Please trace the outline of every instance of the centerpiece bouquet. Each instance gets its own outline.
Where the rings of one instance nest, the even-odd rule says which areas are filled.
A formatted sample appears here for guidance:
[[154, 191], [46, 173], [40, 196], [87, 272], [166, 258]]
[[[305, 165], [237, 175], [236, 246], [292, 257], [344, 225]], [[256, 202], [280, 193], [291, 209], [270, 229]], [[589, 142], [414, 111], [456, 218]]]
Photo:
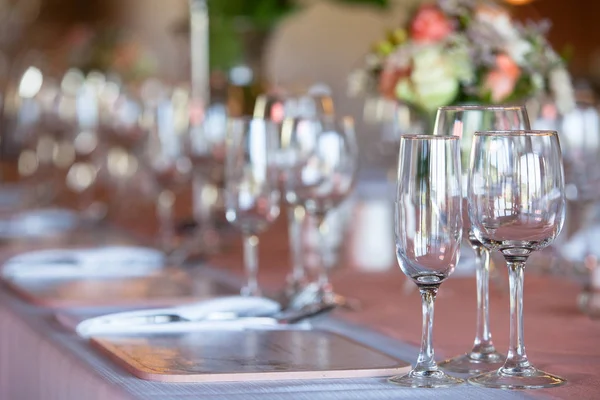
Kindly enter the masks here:
[[521, 24], [513, 20], [506, 8], [493, 1], [471, 0], [438, 0], [420, 5], [414, 13], [406, 26], [390, 31], [384, 39], [374, 45], [373, 50], [367, 55], [365, 66], [353, 73], [350, 82], [350, 92], [377, 92], [384, 97], [405, 103], [431, 117], [439, 106], [473, 103], [480, 104], [522, 103], [541, 94], [549, 94], [560, 112], [568, 112], [574, 105], [574, 95], [570, 77], [563, 61], [545, 38], [549, 26], [547, 22]]

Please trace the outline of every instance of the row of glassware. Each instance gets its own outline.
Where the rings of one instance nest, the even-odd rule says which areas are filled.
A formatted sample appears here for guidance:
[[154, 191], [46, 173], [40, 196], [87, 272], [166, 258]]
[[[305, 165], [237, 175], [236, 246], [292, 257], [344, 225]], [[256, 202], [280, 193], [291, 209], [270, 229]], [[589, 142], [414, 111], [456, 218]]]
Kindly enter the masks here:
[[[3, 154], [12, 155], [22, 195], [7, 209], [7, 214], [52, 205], [66, 192], [85, 218], [104, 218], [107, 208], [117, 211], [129, 203], [134, 211], [141, 195], [156, 199], [156, 215], [159, 221], [159, 245], [172, 256], [170, 261], [181, 262], [193, 247], [201, 247], [206, 252], [215, 248], [215, 206], [222, 196], [225, 218], [244, 234], [245, 263], [248, 280], [243, 293], [258, 294], [256, 250], [259, 236], [278, 216], [281, 202], [287, 205], [294, 267], [288, 282], [290, 296], [297, 292], [307, 279], [301, 238], [305, 215], [312, 215], [323, 234], [332, 225], [325, 222], [326, 215], [346, 198], [353, 186], [357, 168], [358, 156], [353, 120], [349, 118], [335, 119], [332, 99], [325, 87], [316, 86], [296, 97], [274, 94], [259, 96], [253, 117], [241, 118], [228, 117], [225, 105], [217, 104], [205, 109], [194, 101], [186, 89], [168, 86], [156, 80], [146, 81], [139, 89], [125, 88], [97, 73], [85, 75], [76, 70], [69, 70], [58, 83], [43, 75], [41, 70], [31, 66], [25, 73], [9, 98], [11, 126], [3, 134]], [[194, 194], [193, 216], [199, 228], [191, 241], [182, 244], [177, 242], [173, 208], [178, 194], [190, 185]], [[325, 268], [321, 268], [317, 284], [311, 285], [310, 300], [333, 297]], [[106, 185], [109, 196], [99, 208], [96, 193], [98, 185]], [[3, 190], [9, 186], [9, 174], [3, 168]], [[323, 248], [324, 264], [330, 257], [330, 248]], [[324, 247], [329, 247], [331, 240], [320, 240]]]

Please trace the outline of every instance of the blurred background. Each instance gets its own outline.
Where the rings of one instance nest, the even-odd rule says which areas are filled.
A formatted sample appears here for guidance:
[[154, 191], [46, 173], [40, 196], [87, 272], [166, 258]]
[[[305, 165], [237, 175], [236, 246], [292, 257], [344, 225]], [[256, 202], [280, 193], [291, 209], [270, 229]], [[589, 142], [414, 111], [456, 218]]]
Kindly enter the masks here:
[[[330, 103], [320, 102], [320, 108], [335, 104], [335, 115], [352, 115], [356, 120], [356, 133], [361, 159], [361, 177], [384, 177], [394, 167], [397, 147], [386, 148], [381, 115], [374, 116], [367, 98], [349, 92], [349, 75], [365, 65], [365, 57], [386, 32], [407, 24], [420, 0], [86, 0], [0, 0], [0, 92], [3, 98], [0, 119], [0, 176], [3, 186], [0, 201], [0, 215], [34, 207], [67, 204], [93, 221], [103, 220], [107, 215], [124, 220], [138, 218], [145, 213], [143, 203], [158, 208], [158, 219], [172, 220], [171, 212], [182, 213], [175, 217], [185, 227], [187, 217], [197, 221], [221, 206], [222, 171], [211, 171], [196, 196], [179, 188], [179, 182], [190, 183], [190, 179], [177, 179], [193, 169], [180, 159], [171, 165], [182, 144], [165, 143], [151, 142], [146, 124], [151, 120], [144, 117], [147, 106], [168, 91], [173, 109], [193, 98], [192, 76], [200, 99], [209, 101], [206, 115], [213, 118], [213, 128], [228, 116], [255, 115], [266, 105], [264, 95], [275, 99], [311, 93], [315, 96], [326, 96]], [[600, 41], [595, 34], [600, 3], [583, 0], [502, 0], [518, 21], [551, 20], [549, 39], [555, 50], [565, 59], [575, 87], [577, 99], [593, 103], [600, 84]], [[180, 133], [191, 121], [182, 122], [174, 116], [172, 129]], [[387, 194], [386, 189], [369, 187], [368, 191]], [[9, 183], [27, 180], [27, 184], [12, 187]], [[213, 161], [219, 162], [218, 151], [212, 153]], [[163, 232], [167, 242], [174, 232]]]
[[[210, 50], [211, 88], [215, 101], [226, 101], [233, 112], [250, 113], [255, 96], [279, 86], [293, 90], [323, 82], [330, 87], [341, 115], [353, 110], [352, 101], [346, 100], [347, 74], [362, 64], [364, 56], [387, 29], [393, 29], [405, 23], [413, 5], [423, 2], [418, 0], [258, 0], [250, 2], [241, 0], [207, 0], [210, 19]], [[33, 53], [44, 57], [50, 74], [60, 75], [70, 67], [80, 68], [84, 73], [94, 70], [114, 74], [128, 84], [134, 84], [150, 77], [157, 77], [170, 83], [187, 83], [190, 75], [189, 4], [184, 0], [91, 0], [82, 4], [75, 0], [3, 0], [1, 42], [3, 55], [0, 70], [4, 81], [15, 75]], [[545, 18], [553, 22], [549, 37], [555, 49], [569, 60], [569, 68], [574, 78], [597, 86], [600, 82], [600, 40], [593, 34], [600, 4], [583, 0], [505, 0], [513, 9], [513, 15], [520, 20]]]

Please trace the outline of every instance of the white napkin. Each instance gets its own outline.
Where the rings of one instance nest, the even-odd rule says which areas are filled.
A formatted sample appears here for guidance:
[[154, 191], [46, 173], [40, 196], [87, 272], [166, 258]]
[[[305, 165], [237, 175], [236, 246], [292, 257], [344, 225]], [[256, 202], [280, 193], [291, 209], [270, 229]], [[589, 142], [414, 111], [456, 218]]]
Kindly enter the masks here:
[[163, 267], [164, 263], [164, 253], [150, 248], [121, 246], [108, 246], [89, 249], [57, 249], [36, 251], [20, 254], [8, 260], [3, 266], [2, 275], [9, 278], [87, 278], [91, 277], [98, 278], [141, 276], [147, 275]]
[[[188, 332], [202, 330], [240, 330], [259, 327], [274, 327], [278, 325], [277, 320], [268, 317], [278, 313], [281, 309], [280, 304], [273, 300], [262, 297], [227, 296], [176, 307], [122, 312], [87, 319], [79, 323], [76, 328], [78, 335], [84, 337], [103, 335], [149, 333]], [[143, 318], [154, 315], [177, 315], [193, 321], [187, 322], [144, 323]]]
[[0, 219], [0, 238], [8, 239], [34, 237], [40, 237], [67, 231], [77, 226], [78, 222], [78, 218], [77, 214], [69, 210], [59, 209], [42, 209], [23, 212], [5, 219]]

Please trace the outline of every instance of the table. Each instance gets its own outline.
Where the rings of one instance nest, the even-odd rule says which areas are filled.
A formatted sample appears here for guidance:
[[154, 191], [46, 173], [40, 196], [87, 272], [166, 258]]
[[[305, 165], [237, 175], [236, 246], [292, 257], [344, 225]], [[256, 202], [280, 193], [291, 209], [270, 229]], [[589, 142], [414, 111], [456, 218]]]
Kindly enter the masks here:
[[[53, 319], [53, 312], [25, 303], [4, 288], [0, 288], [0, 400], [135, 399], [362, 399], [439, 398], [443, 399], [470, 398], [476, 399], [553, 398], [600, 399], [600, 346], [596, 345], [600, 334], [600, 322], [590, 320], [576, 309], [577, 285], [562, 278], [526, 274], [525, 299], [525, 317], [528, 354], [536, 366], [566, 377], [570, 383], [560, 388], [524, 392], [483, 389], [467, 386], [452, 389], [434, 390], [403, 389], [387, 384], [383, 379], [293, 381], [204, 384], [167, 384], [143, 381], [133, 377], [90, 348], [86, 342], [61, 329]], [[420, 336], [420, 299], [417, 291], [404, 292], [405, 277], [396, 267], [376, 272], [364, 271], [345, 253], [340, 264], [345, 266], [333, 272], [333, 281], [339, 292], [351, 295], [361, 301], [362, 307], [357, 311], [337, 311], [327, 322], [328, 327], [397, 357], [409, 360], [415, 360]], [[438, 359], [463, 352], [470, 348], [475, 326], [475, 287], [474, 278], [452, 278], [441, 287], [436, 306], [434, 338]], [[285, 224], [281, 221], [262, 237], [261, 258], [261, 283], [269, 287], [279, 286], [288, 270], [287, 238]], [[498, 349], [506, 349], [508, 340], [508, 295], [505, 289], [495, 287], [492, 291], [492, 330]], [[228, 253], [211, 259], [209, 265], [224, 274], [240, 275], [241, 245], [235, 245]]]

